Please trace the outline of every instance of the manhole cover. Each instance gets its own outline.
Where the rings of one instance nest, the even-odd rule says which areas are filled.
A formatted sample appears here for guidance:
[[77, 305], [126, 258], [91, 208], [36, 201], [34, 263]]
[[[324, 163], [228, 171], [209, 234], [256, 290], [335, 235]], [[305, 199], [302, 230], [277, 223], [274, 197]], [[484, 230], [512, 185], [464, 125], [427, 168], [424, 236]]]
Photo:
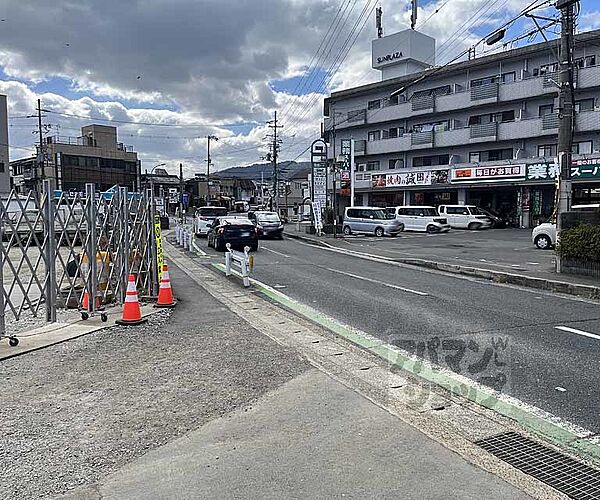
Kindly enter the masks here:
[[600, 471], [530, 439], [513, 432], [509, 432], [476, 441], [475, 444], [514, 467], [532, 476], [574, 499], [585, 500], [600, 499]]

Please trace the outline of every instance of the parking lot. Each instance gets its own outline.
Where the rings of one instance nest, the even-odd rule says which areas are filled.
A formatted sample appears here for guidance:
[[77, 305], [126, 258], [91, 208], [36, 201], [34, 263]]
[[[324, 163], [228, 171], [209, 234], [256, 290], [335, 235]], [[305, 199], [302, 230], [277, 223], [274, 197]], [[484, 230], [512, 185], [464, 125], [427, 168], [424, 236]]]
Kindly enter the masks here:
[[[392, 258], [415, 258], [447, 263], [459, 264], [501, 271], [511, 271], [537, 275], [555, 273], [555, 256], [553, 250], [539, 250], [531, 243], [531, 229], [514, 229], [491, 229], [476, 231], [453, 229], [447, 233], [433, 234], [406, 231], [395, 237], [381, 237], [358, 235], [345, 236], [341, 235], [334, 239], [330, 234], [319, 239], [339, 247]], [[299, 232], [297, 224], [289, 224], [286, 228], [287, 234], [308, 236], [303, 226]]]

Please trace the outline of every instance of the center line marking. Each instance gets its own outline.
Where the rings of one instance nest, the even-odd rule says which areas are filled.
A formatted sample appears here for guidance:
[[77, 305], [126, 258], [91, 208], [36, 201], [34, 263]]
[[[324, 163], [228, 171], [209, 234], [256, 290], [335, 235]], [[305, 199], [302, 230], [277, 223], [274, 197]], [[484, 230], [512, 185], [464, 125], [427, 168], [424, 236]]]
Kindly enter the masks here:
[[283, 257], [290, 258], [290, 256], [276, 251], [263, 246], [261, 246], [261, 248], [268, 251]]
[[377, 280], [345, 272], [330, 268], [325, 268], [331, 272], [336, 273], [350, 277], [381, 285], [406, 292], [416, 294], [422, 296], [427, 296], [430, 294], [402, 287], [397, 285], [387, 283]]
[[555, 326], [555, 330], [556, 329], [580, 335], [595, 339], [600, 340], [600, 335], [595, 334], [576, 329], [564, 326]]

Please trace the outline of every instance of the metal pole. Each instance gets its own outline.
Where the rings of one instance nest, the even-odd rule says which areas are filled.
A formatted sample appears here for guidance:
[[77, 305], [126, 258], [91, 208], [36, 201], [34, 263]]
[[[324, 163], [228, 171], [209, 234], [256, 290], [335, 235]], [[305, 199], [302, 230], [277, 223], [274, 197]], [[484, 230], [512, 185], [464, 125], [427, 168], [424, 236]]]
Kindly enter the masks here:
[[[561, 8], [561, 30], [559, 59], [559, 97], [558, 116], [559, 120], [558, 139], [558, 158], [560, 169], [558, 205], [556, 213], [557, 240], [559, 240], [562, 227], [561, 215], [570, 209], [572, 188], [570, 176], [574, 122], [573, 117], [573, 62], [572, 53], [574, 32], [573, 13], [573, 3]], [[558, 273], [562, 272], [562, 263], [559, 253], [556, 257], [556, 269]]]
[[0, 199], [0, 245], [2, 245], [0, 256], [0, 285], [2, 286], [2, 290], [0, 290], [0, 339], [6, 335], [5, 302], [5, 291], [3, 275], [3, 270], [5, 262], [5, 249], [3, 241], [4, 231], [3, 227], [4, 223], [5, 208], [2, 201]]
[[128, 192], [126, 187], [119, 187], [120, 195], [122, 204], [121, 209], [122, 228], [123, 228], [122, 238], [121, 257], [123, 264], [122, 289], [126, 291], [128, 282], [128, 278], [130, 271], [129, 261], [130, 257], [130, 242], [129, 219]]
[[86, 289], [88, 293], [88, 312], [93, 314], [96, 310], [97, 278], [97, 268], [96, 257], [97, 253], [96, 212], [95, 185], [92, 183], [86, 183], [86, 194], [88, 205], [88, 244], [87, 252], [90, 272], [86, 281]]
[[44, 219], [46, 239], [45, 238], [44, 253], [46, 264], [45, 302], [46, 304], [46, 322], [56, 322], [56, 294], [57, 290], [56, 281], [55, 261], [56, 257], [56, 245], [54, 219], [54, 206], [52, 198], [52, 190], [50, 180], [43, 180], [44, 202], [44, 206], [42, 212]]
[[146, 197], [145, 201], [148, 213], [148, 231], [150, 255], [150, 264], [149, 268], [150, 272], [150, 295], [153, 297], [158, 295], [159, 289], [159, 274], [157, 258], [157, 250], [154, 220], [156, 215], [154, 192], [153, 190], [146, 190]]

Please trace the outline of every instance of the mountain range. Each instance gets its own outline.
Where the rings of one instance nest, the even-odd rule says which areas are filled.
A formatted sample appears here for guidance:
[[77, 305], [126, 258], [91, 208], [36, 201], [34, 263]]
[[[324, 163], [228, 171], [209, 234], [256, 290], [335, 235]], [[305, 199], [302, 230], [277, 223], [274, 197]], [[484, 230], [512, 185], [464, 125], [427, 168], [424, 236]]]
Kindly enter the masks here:
[[[250, 179], [256, 181], [261, 181], [261, 177], [265, 181], [270, 180], [273, 173], [273, 168], [271, 163], [258, 163], [243, 167], [233, 167], [220, 171], [213, 175], [225, 178], [231, 178]], [[278, 166], [279, 178], [282, 180], [301, 177], [306, 178], [311, 171], [311, 162], [304, 162], [282, 161]]]

